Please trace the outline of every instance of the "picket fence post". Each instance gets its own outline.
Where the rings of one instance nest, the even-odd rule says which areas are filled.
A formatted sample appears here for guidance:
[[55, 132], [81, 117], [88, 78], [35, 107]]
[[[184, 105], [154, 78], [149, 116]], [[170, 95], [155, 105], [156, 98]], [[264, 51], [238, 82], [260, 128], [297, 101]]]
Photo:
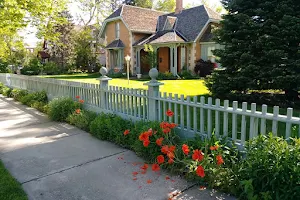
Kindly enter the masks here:
[[100, 70], [100, 73], [102, 76], [96, 80], [99, 80], [100, 82], [100, 105], [101, 109], [107, 109], [107, 107], [109, 103], [107, 100], [109, 99], [107, 98], [106, 97], [107, 93], [105, 92], [108, 90], [109, 86], [108, 82], [113, 79], [107, 76], [108, 72], [107, 68], [103, 67]]
[[148, 86], [148, 108], [149, 112], [148, 115], [148, 119], [151, 121], [157, 121], [158, 119], [159, 114], [158, 103], [160, 103], [156, 98], [160, 97], [159, 96], [159, 89], [160, 85], [163, 85], [163, 83], [157, 81], [156, 79], [158, 76], [158, 71], [156, 68], [152, 68], [149, 72], [149, 77], [150, 75], [151, 79], [149, 82], [143, 84]]

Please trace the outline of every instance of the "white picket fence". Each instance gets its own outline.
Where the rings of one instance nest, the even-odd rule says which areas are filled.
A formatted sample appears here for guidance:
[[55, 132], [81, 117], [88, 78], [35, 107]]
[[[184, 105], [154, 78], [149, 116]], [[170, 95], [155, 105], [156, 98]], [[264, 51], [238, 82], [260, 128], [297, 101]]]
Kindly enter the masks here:
[[[191, 97], [175, 94], [159, 93], [159, 85], [154, 76], [152, 81], [148, 83], [148, 90], [136, 89], [112, 86], [108, 86], [109, 79], [105, 77], [99, 79], [100, 84], [93, 84], [67, 81], [48, 78], [44, 78], [10, 74], [0, 74], [0, 82], [1, 82], [13, 88], [25, 89], [31, 91], [39, 91], [44, 90], [47, 92], [49, 99], [66, 96], [74, 98], [78, 95], [85, 100], [84, 104], [87, 109], [98, 112], [114, 113], [124, 118], [136, 121], [143, 120], [170, 121], [178, 124], [178, 128], [183, 136], [192, 137], [196, 134], [210, 137], [213, 133], [218, 137], [228, 136], [238, 143], [243, 144], [248, 140], [260, 134], [267, 134], [268, 132], [285, 137], [287, 139], [291, 137], [300, 137], [300, 118], [293, 116], [293, 108], [287, 108], [286, 115], [279, 114], [279, 106], [274, 106], [271, 114], [268, 110], [267, 105], [262, 105], [260, 112], [256, 107], [256, 103], [252, 103], [249, 111], [247, 102], [242, 103], [240, 109], [237, 101], [230, 102], [227, 100], [221, 102], [220, 99], [213, 100], [212, 98], [196, 97]], [[169, 109], [174, 111], [174, 117], [168, 117], [164, 114]]]

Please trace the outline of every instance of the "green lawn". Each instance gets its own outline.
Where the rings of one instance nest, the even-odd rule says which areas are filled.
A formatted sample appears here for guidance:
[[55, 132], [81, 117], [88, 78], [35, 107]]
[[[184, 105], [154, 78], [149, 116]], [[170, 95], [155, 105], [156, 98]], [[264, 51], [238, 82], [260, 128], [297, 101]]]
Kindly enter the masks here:
[[[186, 96], [207, 95], [209, 92], [204, 84], [204, 80], [162, 80], [164, 81], [159, 81], [165, 84], [160, 87], [160, 91], [162, 92], [182, 94]], [[95, 78], [99, 78], [100, 74], [79, 74], [81, 75], [75, 74], [77, 75], [60, 75], [48, 76], [44, 76], [42, 77], [49, 78], [53, 78], [63, 80], [73, 81], [77, 82], [92, 83], [97, 84], [100, 82]], [[129, 85], [127, 80], [125, 79], [118, 78], [114, 78], [108, 83], [112, 86], [116, 86], [129, 88], [142, 89], [147, 89], [147, 86], [142, 85], [148, 81], [130, 80]]]
[[21, 186], [9, 173], [5, 168], [2, 162], [0, 160], [0, 200], [26, 200], [28, 199], [26, 194], [23, 190]]

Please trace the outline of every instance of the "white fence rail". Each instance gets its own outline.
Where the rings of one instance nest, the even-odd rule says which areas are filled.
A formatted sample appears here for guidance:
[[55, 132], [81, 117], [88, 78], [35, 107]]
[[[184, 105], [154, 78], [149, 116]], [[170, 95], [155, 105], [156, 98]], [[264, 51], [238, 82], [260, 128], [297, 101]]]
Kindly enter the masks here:
[[[155, 80], [156, 76], [152, 76], [152, 81], [148, 82], [148, 90], [134, 89], [112, 86], [108, 86], [109, 77], [102, 76], [99, 80], [101, 84], [94, 84], [74, 82], [45, 78], [16, 75], [0, 74], [0, 82], [14, 88], [26, 89], [30, 91], [38, 91], [45, 90], [50, 98], [66, 96], [74, 98], [78, 95], [85, 100], [85, 105], [87, 109], [98, 112], [114, 113], [124, 118], [135, 120], [148, 120], [167, 121], [176, 123], [184, 136], [191, 137], [197, 134], [210, 137], [214, 133], [217, 137], [226, 136], [230, 137], [237, 142], [243, 144], [248, 140], [260, 134], [266, 134], [271, 131], [274, 135], [279, 135], [288, 139], [290, 137], [300, 137], [300, 118], [297, 116], [293, 116], [293, 109], [280, 110], [278, 105], [268, 109], [268, 105], [262, 105], [259, 109], [255, 103], [248, 105], [245, 101], [240, 105], [237, 101], [229, 102], [228, 100], [222, 101], [219, 99], [213, 100], [212, 98], [183, 96], [184, 95], [161, 93], [159, 91], [160, 83]], [[174, 117], [167, 117], [165, 114], [168, 108], [174, 111]], [[283, 111], [284, 115], [278, 111]]]

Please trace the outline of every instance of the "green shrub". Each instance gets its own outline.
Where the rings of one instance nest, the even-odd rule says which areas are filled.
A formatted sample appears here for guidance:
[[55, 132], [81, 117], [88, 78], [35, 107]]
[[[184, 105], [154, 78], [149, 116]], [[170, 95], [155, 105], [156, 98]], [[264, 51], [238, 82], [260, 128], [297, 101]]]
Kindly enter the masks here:
[[20, 101], [21, 99], [22, 98], [27, 95], [28, 95], [28, 91], [27, 90], [17, 89], [16, 88], [12, 90], [12, 96], [16, 101]]
[[59, 67], [58, 67], [56, 63], [52, 62], [50, 62], [46, 63], [43, 67], [43, 73], [46, 73], [48, 75], [56, 75], [61, 73], [61, 71]]
[[196, 75], [193, 75], [190, 71], [186, 70], [182, 70], [178, 75], [183, 79], [199, 79], [200, 77]]
[[24, 66], [21, 70], [21, 74], [28, 75], [37, 75], [41, 72], [42, 66], [42, 65], [39, 60], [38, 58], [34, 58], [30, 60], [27, 66]]
[[130, 121], [122, 119], [122, 118], [112, 114], [107, 114], [101, 113], [90, 125], [90, 131], [92, 135], [102, 140], [107, 140], [113, 142], [114, 142], [123, 146], [129, 146], [129, 142], [124, 140], [123, 134], [124, 130], [129, 129], [133, 125]]
[[33, 101], [33, 103], [31, 103], [31, 107], [32, 107], [40, 111], [40, 112], [47, 113], [47, 104], [43, 102]]
[[172, 74], [172, 73], [168, 71], [169, 72], [159, 73], [159, 74], [157, 78], [157, 80], [175, 80], [178, 78], [176, 77]]
[[2, 89], [2, 94], [7, 97], [11, 97], [11, 95], [12, 89], [8, 87], [4, 86]]
[[49, 104], [48, 113], [50, 119], [54, 121], [65, 121], [69, 115], [73, 113], [76, 109], [80, 109], [82, 106], [83, 105], [78, 102], [73, 101], [71, 98], [67, 97], [62, 97], [64, 98], [60, 98], [52, 100]]
[[30, 106], [35, 102], [41, 102], [46, 104], [48, 101], [47, 95], [45, 91], [39, 91], [41, 92], [37, 92], [29, 93], [26, 95], [20, 98], [20, 102], [23, 104]]
[[89, 127], [91, 123], [97, 116], [97, 114], [93, 112], [84, 110], [83, 110], [78, 114], [75, 112], [69, 115], [66, 121], [71, 124], [74, 125], [79, 128], [86, 131], [89, 131]]
[[4, 86], [4, 84], [0, 82], [0, 94], [2, 94], [2, 90]]
[[295, 199], [299, 198], [300, 194], [300, 139], [294, 139], [289, 143], [284, 139], [270, 135], [268, 136], [261, 135], [247, 143], [246, 148], [247, 152], [246, 157], [240, 168], [240, 178], [243, 191], [242, 197], [250, 199]]

